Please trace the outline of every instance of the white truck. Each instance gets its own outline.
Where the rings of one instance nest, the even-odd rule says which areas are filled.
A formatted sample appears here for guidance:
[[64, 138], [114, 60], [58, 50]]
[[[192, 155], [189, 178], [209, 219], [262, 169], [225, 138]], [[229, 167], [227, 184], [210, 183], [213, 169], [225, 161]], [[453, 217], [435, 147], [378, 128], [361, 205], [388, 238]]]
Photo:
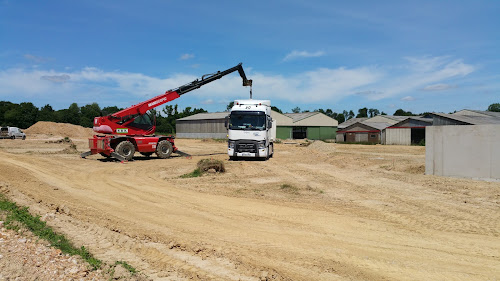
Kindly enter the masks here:
[[236, 160], [239, 158], [259, 158], [262, 160], [266, 160], [273, 156], [274, 152], [273, 142], [275, 141], [276, 133], [276, 121], [271, 118], [271, 104], [270, 100], [256, 100], [250, 99], [248, 100], [234, 100], [234, 106], [231, 108], [229, 116], [226, 117], [226, 127], [228, 130], [228, 155], [231, 160]]
[[26, 139], [26, 135], [25, 134], [22, 130], [17, 127], [1, 127], [0, 130], [0, 138], [7, 138], [14, 139], [19, 138], [24, 140]]

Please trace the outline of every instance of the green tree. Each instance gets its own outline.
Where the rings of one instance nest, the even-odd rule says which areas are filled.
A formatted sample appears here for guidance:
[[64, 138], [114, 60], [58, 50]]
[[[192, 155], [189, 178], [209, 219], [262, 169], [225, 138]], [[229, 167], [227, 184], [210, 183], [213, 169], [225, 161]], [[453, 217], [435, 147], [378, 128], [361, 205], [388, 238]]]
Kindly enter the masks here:
[[358, 115], [357, 113], [356, 118], [359, 118], [368, 117], [368, 110], [365, 106], [364, 108], [362, 108], [358, 110]]
[[5, 120], [5, 113], [10, 110], [16, 105], [11, 102], [5, 101], [0, 101], [0, 126], [7, 126], [7, 124]]
[[32, 125], [37, 121], [38, 112], [38, 108], [30, 102], [23, 102], [18, 105], [16, 104], [9, 110], [4, 114], [5, 122], [7, 126], [13, 126], [22, 128], [26, 129]]
[[368, 113], [370, 118], [371, 118], [380, 114], [379, 110], [378, 109], [370, 108], [369, 110], [368, 108]]
[[339, 113], [339, 115], [338, 113], [335, 119], [338, 121], [339, 124], [345, 122], [345, 120], [346, 122], [345, 117], [343, 113]]
[[96, 103], [91, 103], [93, 104], [88, 104], [80, 108], [81, 115], [80, 120], [80, 125], [84, 127], [89, 127], [89, 128], [93, 127], [93, 122], [95, 117], [97, 117], [101, 115], [101, 110], [98, 104]]
[[46, 104], [46, 105], [40, 108], [37, 120], [40, 121], [50, 121], [55, 122], [56, 120], [55, 112], [53, 108], [48, 104]]
[[494, 103], [488, 106], [488, 111], [495, 112], [500, 112], [500, 103]]
[[271, 108], [272, 110], [277, 112], [283, 114], [283, 113], [279, 108], [275, 106], [271, 106]]
[[61, 114], [60, 118], [62, 118], [62, 122], [76, 125], [80, 125], [80, 119], [81, 115], [79, 105], [78, 107], [77, 103], [72, 103], [67, 110], [61, 110], [60, 113]]
[[293, 113], [300, 113], [300, 109], [298, 106], [294, 108], [292, 110]]
[[393, 115], [396, 116], [414, 116], [414, 114], [413, 113], [409, 111], [405, 111], [402, 109], [398, 109], [398, 111], [397, 109]]
[[122, 110], [123, 109], [116, 107], [118, 106], [110, 106], [102, 108], [101, 113], [102, 111], [102, 116], [105, 116], [110, 115], [117, 112]]
[[226, 110], [228, 111], [232, 110], [231, 109], [234, 105], [234, 101], [232, 101], [227, 105]]

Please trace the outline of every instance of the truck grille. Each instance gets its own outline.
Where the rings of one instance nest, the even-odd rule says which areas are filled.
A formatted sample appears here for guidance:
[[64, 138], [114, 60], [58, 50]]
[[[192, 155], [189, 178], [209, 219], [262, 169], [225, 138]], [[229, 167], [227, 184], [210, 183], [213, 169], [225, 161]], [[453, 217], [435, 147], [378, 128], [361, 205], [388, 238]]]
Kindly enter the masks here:
[[238, 143], [237, 148], [237, 152], [244, 152], [255, 153], [257, 152], [256, 145], [252, 143]]

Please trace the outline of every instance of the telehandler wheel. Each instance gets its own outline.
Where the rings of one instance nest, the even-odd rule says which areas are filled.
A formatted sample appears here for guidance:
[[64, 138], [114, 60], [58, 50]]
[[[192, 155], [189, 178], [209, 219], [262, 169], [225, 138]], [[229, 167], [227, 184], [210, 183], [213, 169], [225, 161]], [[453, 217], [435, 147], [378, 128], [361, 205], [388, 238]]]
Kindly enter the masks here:
[[172, 153], [173, 148], [171, 143], [167, 140], [163, 140], [159, 142], [158, 143], [156, 150], [156, 153], [158, 157], [164, 159], [169, 158]]
[[126, 161], [130, 161], [133, 157], [135, 152], [135, 148], [133, 144], [129, 141], [122, 141], [117, 145], [115, 150], [116, 152], [117, 153], [124, 157]]

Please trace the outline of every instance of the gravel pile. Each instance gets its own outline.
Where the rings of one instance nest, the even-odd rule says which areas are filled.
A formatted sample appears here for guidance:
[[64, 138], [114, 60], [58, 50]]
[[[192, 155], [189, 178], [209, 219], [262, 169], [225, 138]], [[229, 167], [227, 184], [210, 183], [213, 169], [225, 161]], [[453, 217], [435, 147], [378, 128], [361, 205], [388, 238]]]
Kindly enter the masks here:
[[7, 280], [107, 280], [102, 270], [98, 270], [92, 271], [87, 263], [77, 256], [71, 256], [64, 254], [58, 249], [49, 247], [46, 242], [37, 241], [37, 237], [22, 236], [12, 230], [8, 230], [3, 227], [3, 222], [0, 221], [0, 281]]

